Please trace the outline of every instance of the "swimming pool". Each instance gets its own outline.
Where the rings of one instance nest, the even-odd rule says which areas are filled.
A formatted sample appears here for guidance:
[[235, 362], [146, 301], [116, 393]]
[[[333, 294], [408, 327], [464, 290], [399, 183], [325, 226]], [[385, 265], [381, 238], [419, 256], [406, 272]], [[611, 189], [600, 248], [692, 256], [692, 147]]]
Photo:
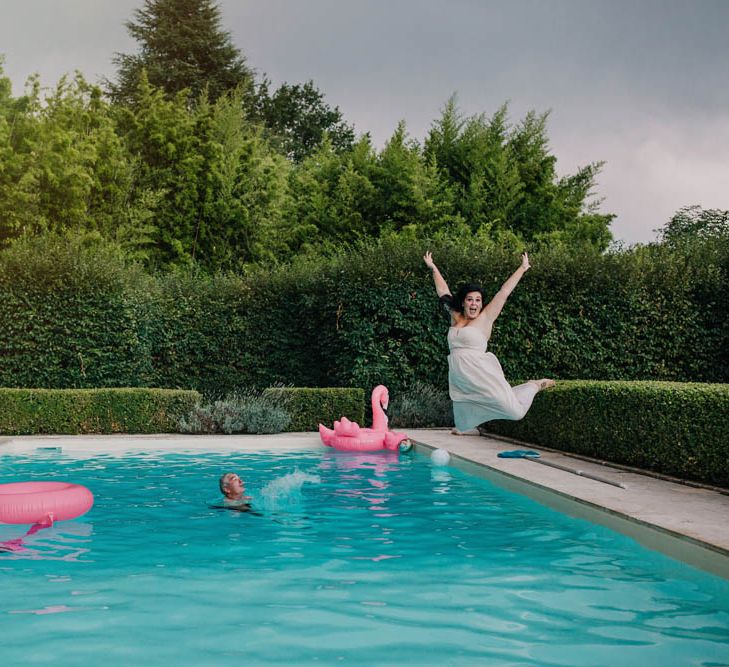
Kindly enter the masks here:
[[[30, 536], [23, 552], [1, 554], [0, 655], [4, 664], [87, 665], [102, 658], [106, 664], [205, 665], [240, 659], [242, 664], [475, 665], [729, 665], [729, 582], [642, 547], [629, 538], [587, 521], [574, 519], [457, 469], [433, 467], [427, 457], [354, 454], [318, 450], [293, 452], [96, 455], [80, 458], [53, 451], [3, 456], [0, 481], [63, 479], [86, 485], [96, 494], [96, 506], [85, 516]], [[229, 469], [244, 476], [259, 515], [213, 509], [218, 476]], [[0, 525], [0, 541], [21, 536], [23, 527]]]

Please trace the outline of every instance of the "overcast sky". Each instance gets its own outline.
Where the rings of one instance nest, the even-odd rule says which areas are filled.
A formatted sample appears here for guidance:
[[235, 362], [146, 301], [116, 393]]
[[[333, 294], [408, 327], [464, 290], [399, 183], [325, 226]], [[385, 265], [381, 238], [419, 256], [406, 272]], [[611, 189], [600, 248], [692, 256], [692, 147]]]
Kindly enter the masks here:
[[[403, 118], [412, 137], [422, 141], [450, 95], [456, 92], [463, 114], [491, 113], [509, 100], [512, 122], [518, 122], [528, 110], [550, 111], [549, 134], [560, 176], [593, 161], [606, 160], [595, 194], [604, 199], [600, 210], [618, 215], [611, 229], [615, 237], [628, 243], [649, 241], [678, 208], [691, 204], [729, 210], [729, 0], [232, 0], [221, 0], [223, 24], [252, 67], [275, 83], [313, 80], [358, 132], [369, 131], [380, 148]], [[21, 93], [28, 74], [40, 73], [42, 86], [53, 86], [63, 73], [81, 70], [92, 82], [113, 74], [112, 53], [137, 51], [123, 24], [143, 0], [0, 0], [0, 53], [5, 55], [5, 74], [11, 78], [15, 95]]]

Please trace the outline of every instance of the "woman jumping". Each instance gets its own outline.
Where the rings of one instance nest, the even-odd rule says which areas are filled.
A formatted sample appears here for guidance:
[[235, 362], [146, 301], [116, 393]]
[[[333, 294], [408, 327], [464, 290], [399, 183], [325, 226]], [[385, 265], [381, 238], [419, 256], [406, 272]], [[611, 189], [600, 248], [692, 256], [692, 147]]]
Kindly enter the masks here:
[[462, 435], [463, 431], [474, 428], [483, 422], [499, 419], [518, 420], [523, 418], [529, 409], [536, 394], [540, 391], [556, 385], [553, 379], [532, 380], [512, 388], [506, 380], [500, 363], [494, 354], [486, 351], [493, 325], [509, 296], [530, 266], [527, 254], [523, 253], [521, 265], [503, 285], [490, 302], [484, 308], [483, 301], [483, 290], [478, 285], [468, 284], [461, 287], [454, 298], [428, 250], [423, 257], [425, 263], [432, 272], [436, 290], [441, 302], [447, 307], [450, 313], [450, 327], [448, 333], [449, 353], [449, 392], [453, 407], [455, 425], [454, 434]]

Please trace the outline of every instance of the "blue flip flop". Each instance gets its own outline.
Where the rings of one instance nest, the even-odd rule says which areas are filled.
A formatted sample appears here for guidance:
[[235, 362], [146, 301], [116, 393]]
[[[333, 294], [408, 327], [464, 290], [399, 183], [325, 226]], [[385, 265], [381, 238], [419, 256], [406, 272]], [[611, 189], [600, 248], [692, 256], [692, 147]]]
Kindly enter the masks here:
[[538, 452], [531, 450], [512, 450], [498, 453], [497, 456], [500, 458], [538, 458], [541, 456]]

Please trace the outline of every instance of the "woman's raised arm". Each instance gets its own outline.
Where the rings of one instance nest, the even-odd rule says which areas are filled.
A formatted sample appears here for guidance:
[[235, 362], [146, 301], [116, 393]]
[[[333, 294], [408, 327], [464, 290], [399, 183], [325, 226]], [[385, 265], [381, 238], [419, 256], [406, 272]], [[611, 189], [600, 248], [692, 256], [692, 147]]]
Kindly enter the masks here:
[[431, 270], [438, 297], [451, 294], [450, 290], [447, 284], [433, 260], [431, 252], [427, 251], [424, 256], [423, 259], [427, 267]]
[[493, 322], [499, 316], [508, 297], [512, 292], [524, 274], [530, 267], [528, 256], [526, 252], [522, 254], [522, 261], [519, 267], [506, 281], [494, 297], [484, 309], [483, 313], [486, 318]]

